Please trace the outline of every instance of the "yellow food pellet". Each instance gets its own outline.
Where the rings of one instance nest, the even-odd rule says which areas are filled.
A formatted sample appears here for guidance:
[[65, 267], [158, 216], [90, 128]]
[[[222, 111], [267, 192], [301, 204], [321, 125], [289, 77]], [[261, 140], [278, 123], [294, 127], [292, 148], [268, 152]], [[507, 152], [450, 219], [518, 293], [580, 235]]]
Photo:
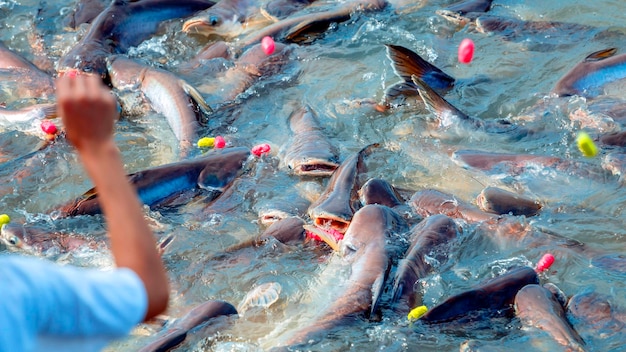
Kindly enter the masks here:
[[580, 132], [577, 138], [577, 142], [579, 150], [583, 153], [584, 156], [588, 157], [592, 157], [598, 154], [598, 149], [589, 135], [585, 132]]
[[203, 148], [213, 147], [215, 142], [215, 138], [213, 137], [204, 137], [200, 139], [199, 139], [197, 143], [198, 147]]
[[410, 311], [407, 317], [409, 321], [413, 321], [418, 319], [425, 314], [428, 310], [429, 309], [425, 306], [423, 305], [415, 308]]
[[10, 217], [6, 214], [1, 214], [0, 217], [0, 226], [5, 225], [3, 224], [8, 224], [10, 221]]

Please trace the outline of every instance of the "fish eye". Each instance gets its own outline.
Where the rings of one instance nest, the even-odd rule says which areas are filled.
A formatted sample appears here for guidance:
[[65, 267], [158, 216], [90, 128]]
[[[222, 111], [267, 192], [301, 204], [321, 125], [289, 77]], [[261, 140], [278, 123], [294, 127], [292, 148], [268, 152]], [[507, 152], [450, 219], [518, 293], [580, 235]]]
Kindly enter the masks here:
[[10, 245], [16, 246], [20, 243], [20, 239], [16, 236], [11, 236], [8, 241]]
[[215, 15], [211, 15], [209, 19], [210, 25], [213, 26], [217, 26], [215, 25], [219, 24], [219, 17]]

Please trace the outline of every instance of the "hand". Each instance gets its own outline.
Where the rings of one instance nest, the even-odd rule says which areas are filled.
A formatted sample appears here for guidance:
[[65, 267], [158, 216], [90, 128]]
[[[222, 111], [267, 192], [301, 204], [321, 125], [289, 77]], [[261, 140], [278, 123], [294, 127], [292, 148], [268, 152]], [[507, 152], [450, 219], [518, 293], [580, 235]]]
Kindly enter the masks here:
[[58, 112], [62, 117], [66, 133], [66, 137], [73, 146], [79, 151], [96, 150], [112, 141], [115, 121], [118, 117], [117, 105], [114, 97], [98, 76], [81, 73], [72, 72], [61, 76], [56, 81], [56, 89]]

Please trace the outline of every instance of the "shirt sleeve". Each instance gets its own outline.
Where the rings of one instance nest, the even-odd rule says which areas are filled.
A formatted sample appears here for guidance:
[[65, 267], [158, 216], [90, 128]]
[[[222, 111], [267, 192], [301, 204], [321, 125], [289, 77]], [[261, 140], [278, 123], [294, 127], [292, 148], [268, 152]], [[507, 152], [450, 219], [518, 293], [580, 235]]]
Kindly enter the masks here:
[[118, 268], [106, 271], [92, 268], [82, 268], [59, 265], [50, 261], [13, 255], [3, 255], [0, 259], [0, 283], [5, 287], [2, 291], [3, 298], [0, 302], [0, 351], [4, 351], [7, 346], [20, 346], [19, 350], [30, 350], [25, 346], [31, 346], [42, 336], [81, 338], [105, 338], [115, 339], [127, 335], [134, 326], [143, 320], [147, 309], [147, 295], [143, 283], [132, 269]]

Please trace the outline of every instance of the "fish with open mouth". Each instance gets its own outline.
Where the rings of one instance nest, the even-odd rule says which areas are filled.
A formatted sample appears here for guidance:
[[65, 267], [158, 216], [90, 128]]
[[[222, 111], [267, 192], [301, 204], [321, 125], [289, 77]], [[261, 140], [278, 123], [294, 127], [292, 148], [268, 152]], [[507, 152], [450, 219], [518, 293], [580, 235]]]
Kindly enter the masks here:
[[306, 105], [294, 111], [288, 119], [293, 136], [288, 143], [282, 162], [296, 175], [301, 176], [330, 176], [339, 165], [337, 148], [331, 144], [325, 133], [324, 133], [314, 112], [310, 106]]
[[496, 222], [500, 217], [500, 215], [486, 212], [471, 204], [458, 198], [451, 194], [433, 189], [426, 189], [415, 192], [411, 198], [409, 203], [415, 212], [425, 217], [437, 214], [442, 214], [454, 218], [459, 218], [469, 222]]
[[332, 230], [339, 237], [348, 230], [354, 214], [360, 207], [358, 192], [360, 185], [358, 180], [359, 174], [363, 172], [365, 167], [364, 162], [364, 158], [372, 153], [380, 144], [371, 144], [352, 155], [342, 162], [340, 166], [334, 171], [323, 194], [309, 207], [308, 212], [309, 216], [312, 220], [314, 225], [322, 230], [327, 229]]
[[347, 262], [351, 269], [347, 279], [334, 283], [340, 287], [335, 290], [336, 294], [332, 302], [320, 305], [323, 307], [314, 321], [304, 326], [288, 338], [282, 345], [291, 346], [303, 344], [309, 344], [313, 340], [319, 338], [329, 330], [348, 323], [359, 316], [363, 315], [372, 318], [376, 315], [380, 304], [385, 282], [390, 269], [392, 259], [400, 255], [405, 248], [393, 236], [399, 235], [407, 231], [407, 224], [396, 212], [387, 207], [379, 205], [366, 205], [355, 213], [354, 218], [343, 239], [340, 243], [340, 249], [328, 265], [331, 266], [340, 264], [334, 261]]
[[[249, 148], [241, 147], [227, 148], [221, 151], [215, 151], [201, 157], [146, 169], [129, 175], [129, 181], [137, 191], [139, 197], [142, 203], [152, 208], [166, 205], [174, 200], [183, 193], [190, 191], [196, 193], [204, 190], [210, 193], [213, 199], [220, 195], [234, 179], [243, 172], [244, 165], [250, 154]], [[93, 188], [78, 198], [58, 208], [59, 217], [83, 215], [93, 215], [101, 213], [97, 190]]]

